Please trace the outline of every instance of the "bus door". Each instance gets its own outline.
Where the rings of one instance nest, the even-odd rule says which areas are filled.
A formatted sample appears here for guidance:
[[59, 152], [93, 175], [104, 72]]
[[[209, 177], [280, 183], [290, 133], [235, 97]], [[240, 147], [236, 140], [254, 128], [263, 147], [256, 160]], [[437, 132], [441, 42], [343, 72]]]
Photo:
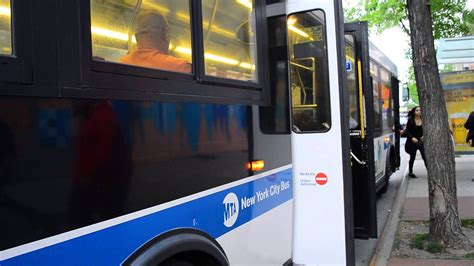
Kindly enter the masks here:
[[370, 75], [368, 34], [367, 23], [364, 22], [345, 23], [346, 64], [347, 82], [347, 86], [349, 101], [349, 118], [352, 184], [354, 217], [354, 232], [356, 238], [377, 238], [376, 192], [374, 166], [374, 138], [372, 108], [373, 104], [372, 89]]
[[294, 264], [329, 264], [352, 265], [354, 258], [353, 252], [352, 219], [350, 178], [349, 159], [349, 134], [347, 124], [345, 93], [345, 83], [342, 10], [339, 1], [319, 0], [293, 0], [287, 2], [287, 14], [289, 69], [289, 82], [291, 113], [291, 139], [293, 170], [293, 208], [293, 244], [292, 259]]
[[397, 169], [399, 168], [401, 163], [400, 152], [400, 128], [401, 130], [400, 121], [400, 114], [399, 110], [400, 106], [399, 101], [399, 81], [396, 77], [392, 76], [391, 78], [392, 98], [393, 102], [392, 107], [393, 105], [394, 118], [395, 146], [395, 157], [396, 155], [395, 162], [395, 166]]

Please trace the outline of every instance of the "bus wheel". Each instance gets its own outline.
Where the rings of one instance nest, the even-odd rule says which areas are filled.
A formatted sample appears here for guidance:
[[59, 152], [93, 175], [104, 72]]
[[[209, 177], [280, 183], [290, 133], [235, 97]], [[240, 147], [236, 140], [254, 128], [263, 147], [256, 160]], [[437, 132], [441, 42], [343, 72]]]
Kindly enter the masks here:
[[230, 265], [222, 247], [209, 235], [201, 231], [189, 228], [183, 228], [174, 230], [161, 234], [143, 245], [126, 259], [122, 265], [161, 265], [168, 266], [172, 265], [183, 266], [201, 265], [218, 266], [223, 266]]
[[172, 257], [167, 259], [159, 264], [161, 266], [187, 266], [202, 265], [217, 266], [226, 265], [214, 258], [210, 255], [202, 252], [189, 251], [177, 254]]

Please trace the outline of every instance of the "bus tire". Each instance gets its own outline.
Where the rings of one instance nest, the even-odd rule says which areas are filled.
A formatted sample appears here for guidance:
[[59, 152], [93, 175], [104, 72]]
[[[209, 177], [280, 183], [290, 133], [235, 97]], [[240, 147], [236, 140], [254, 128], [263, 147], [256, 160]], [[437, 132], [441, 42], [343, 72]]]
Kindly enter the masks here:
[[194, 229], [178, 229], [161, 234], [140, 247], [123, 262], [123, 265], [161, 265], [165, 266], [172, 265], [184, 266], [201, 265], [219, 266], [226, 265], [230, 265], [224, 251], [217, 241], [207, 234], [201, 231]]

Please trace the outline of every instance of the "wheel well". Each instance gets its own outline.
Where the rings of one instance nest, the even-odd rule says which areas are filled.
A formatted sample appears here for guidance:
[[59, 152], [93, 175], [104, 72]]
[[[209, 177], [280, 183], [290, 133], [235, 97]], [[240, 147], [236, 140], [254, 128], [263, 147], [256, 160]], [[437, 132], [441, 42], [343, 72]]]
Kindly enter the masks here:
[[216, 240], [206, 233], [199, 230], [188, 228], [183, 228], [166, 232], [155, 237], [140, 247], [135, 251], [124, 261], [123, 265], [199, 265], [229, 265], [228, 261], [223, 249]]
[[389, 161], [392, 173], [395, 172], [396, 166], [396, 158], [395, 147], [392, 145], [390, 149], [390, 163]]

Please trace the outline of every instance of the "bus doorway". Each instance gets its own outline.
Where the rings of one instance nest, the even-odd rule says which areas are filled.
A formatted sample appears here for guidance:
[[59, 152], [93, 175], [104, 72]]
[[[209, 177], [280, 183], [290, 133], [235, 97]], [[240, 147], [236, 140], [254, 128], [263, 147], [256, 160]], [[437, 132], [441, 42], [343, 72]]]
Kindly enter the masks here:
[[354, 229], [355, 237], [364, 239], [377, 237], [376, 195], [385, 193], [388, 189], [390, 176], [398, 169], [400, 160], [399, 128], [399, 111], [397, 67], [376, 47], [368, 40], [368, 28], [366, 22], [355, 22], [345, 24], [346, 69], [347, 77], [347, 89], [349, 108], [349, 123], [351, 147], [351, 166], [354, 220]]
[[348, 95], [349, 101], [349, 121], [350, 137], [352, 185], [354, 220], [354, 233], [356, 238], [377, 238], [376, 194], [374, 167], [373, 118], [370, 109], [365, 106], [373, 106], [373, 101], [369, 65], [369, 52], [367, 24], [363, 22], [345, 23], [346, 66]]

